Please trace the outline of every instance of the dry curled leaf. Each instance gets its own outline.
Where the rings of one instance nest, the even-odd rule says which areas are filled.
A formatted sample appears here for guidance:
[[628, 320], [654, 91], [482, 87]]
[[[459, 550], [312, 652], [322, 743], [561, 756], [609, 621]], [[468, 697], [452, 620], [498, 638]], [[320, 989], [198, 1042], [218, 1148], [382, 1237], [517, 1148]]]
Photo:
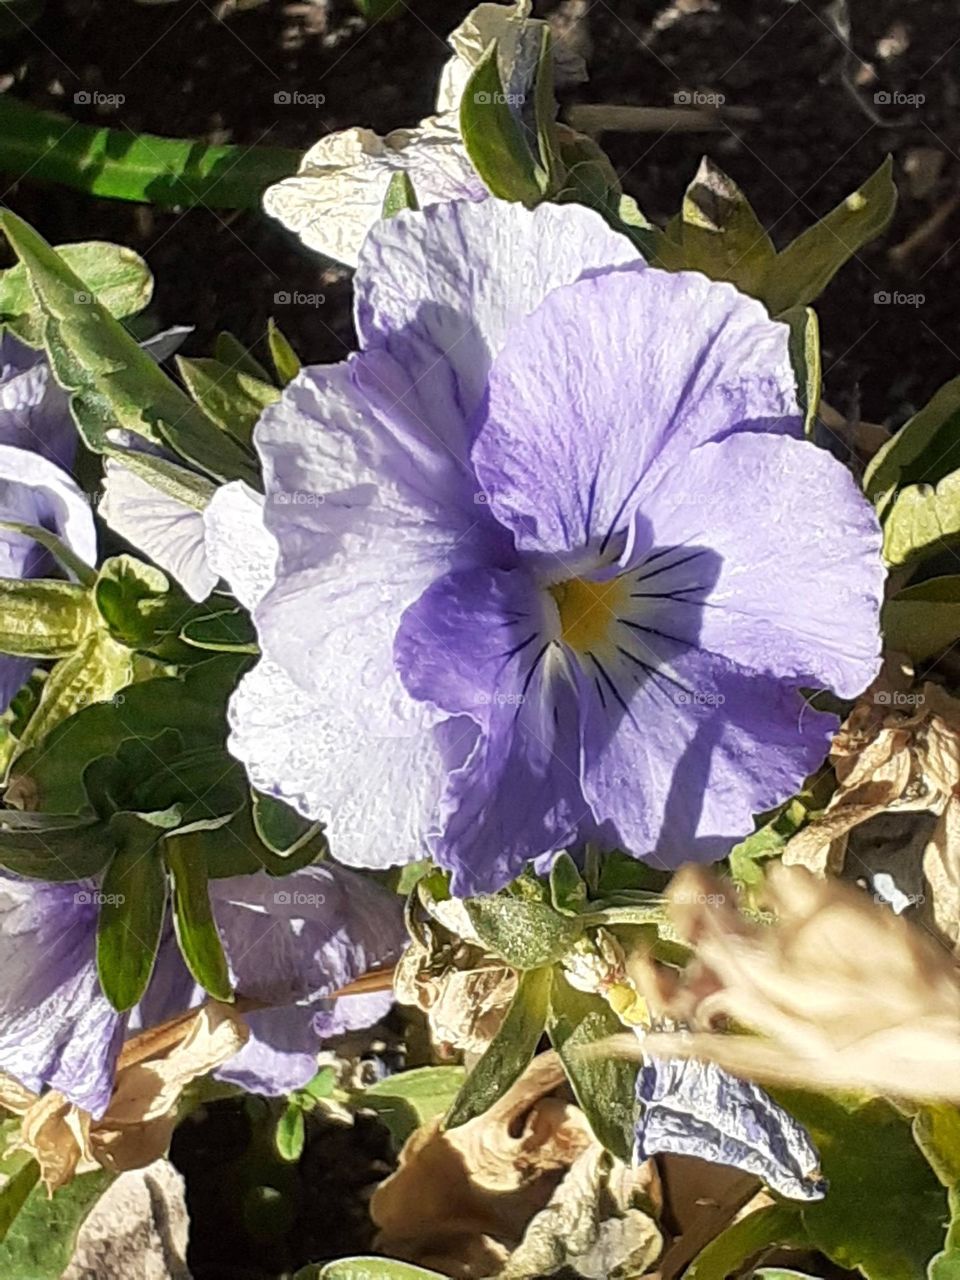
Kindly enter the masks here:
[[928, 682], [915, 687], [908, 667], [892, 656], [873, 685], [863, 694], [833, 740], [830, 756], [837, 779], [837, 788], [827, 808], [785, 846], [783, 864], [804, 866], [818, 874], [839, 873], [843, 868], [853, 831], [875, 817], [892, 812], [926, 812], [941, 816], [960, 784], [960, 703], [938, 685]]
[[247, 1029], [234, 1007], [211, 1001], [200, 1008], [128, 1039], [121, 1052], [112, 1097], [106, 1113], [98, 1121], [54, 1090], [39, 1097], [8, 1076], [0, 1077], [0, 1104], [23, 1117], [18, 1145], [30, 1152], [40, 1165], [41, 1177], [50, 1194], [77, 1175], [101, 1166], [116, 1172], [147, 1166], [166, 1151], [177, 1117], [177, 1104], [185, 1086], [235, 1055], [247, 1040]]
[[397, 1002], [420, 1008], [427, 1017], [433, 1041], [444, 1057], [456, 1051], [476, 1056], [482, 1054], [499, 1029], [516, 991], [517, 973], [476, 947], [452, 939], [440, 941], [434, 929], [425, 928], [423, 940], [414, 939], [397, 964], [394, 979], [394, 989]]
[[[435, 1121], [413, 1134], [401, 1153], [398, 1169], [375, 1191], [370, 1210], [379, 1232], [375, 1245], [380, 1252], [462, 1279], [497, 1274], [515, 1256], [513, 1277], [539, 1273], [525, 1270], [532, 1254], [539, 1263], [558, 1246], [551, 1226], [566, 1220], [569, 1210], [559, 1189], [582, 1156], [601, 1151], [581, 1110], [556, 1092], [565, 1082], [561, 1060], [553, 1052], [537, 1056], [523, 1075], [486, 1114], [446, 1132]], [[610, 1216], [620, 1216], [615, 1203], [634, 1208], [659, 1202], [658, 1178], [649, 1162], [636, 1171], [614, 1164], [605, 1175], [604, 1187], [614, 1199]], [[570, 1188], [571, 1202], [583, 1202], [584, 1186], [600, 1176], [596, 1165], [586, 1160], [578, 1169], [576, 1184]], [[534, 1221], [538, 1223], [534, 1237], [526, 1238]], [[592, 1244], [599, 1239], [599, 1212]], [[592, 1236], [587, 1230], [578, 1245]]]
[[[767, 877], [765, 898], [776, 919], [772, 925], [747, 919], [738, 911], [731, 891], [703, 868], [684, 868], [669, 890], [675, 924], [694, 949], [694, 958], [683, 975], [670, 979], [662, 969], [644, 985], [654, 1007], [692, 1027], [689, 1032], [654, 1033], [644, 1037], [643, 1051], [666, 1057], [695, 1057], [715, 1062], [735, 1074], [762, 1082], [783, 1083], [822, 1090], [858, 1090], [886, 1096], [960, 1101], [960, 983], [951, 955], [922, 930], [876, 904], [865, 894], [840, 880], [818, 879], [804, 869], [773, 866]], [[757, 1034], [723, 1033], [731, 1023]]]

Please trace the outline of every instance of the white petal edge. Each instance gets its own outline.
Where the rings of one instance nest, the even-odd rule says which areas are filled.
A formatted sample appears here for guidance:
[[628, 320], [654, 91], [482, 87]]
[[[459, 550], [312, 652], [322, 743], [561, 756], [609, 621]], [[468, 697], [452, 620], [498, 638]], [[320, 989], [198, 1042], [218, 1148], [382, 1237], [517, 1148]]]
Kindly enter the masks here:
[[95, 524], [88, 498], [69, 474], [52, 462], [31, 451], [10, 445], [0, 445], [0, 490], [4, 483], [19, 484], [41, 491], [52, 506], [56, 532], [87, 565], [95, 565], [97, 557], [97, 544]]
[[207, 563], [216, 578], [224, 579], [237, 599], [248, 609], [253, 610], [273, 584], [278, 550], [276, 540], [264, 524], [264, 498], [242, 481], [233, 481], [219, 487], [203, 513], [203, 521]]

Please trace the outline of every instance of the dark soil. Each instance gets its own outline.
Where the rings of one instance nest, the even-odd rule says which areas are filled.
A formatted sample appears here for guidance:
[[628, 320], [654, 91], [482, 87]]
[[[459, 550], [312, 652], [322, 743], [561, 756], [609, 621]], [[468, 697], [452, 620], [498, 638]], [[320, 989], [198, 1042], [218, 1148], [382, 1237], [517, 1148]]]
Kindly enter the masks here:
[[[754, 108], [760, 118], [709, 134], [607, 135], [605, 140], [630, 192], [655, 220], [674, 212], [703, 152], [707, 152], [740, 183], [781, 246], [858, 185], [892, 151], [902, 198], [895, 223], [882, 241], [863, 250], [832, 284], [820, 304], [827, 397], [839, 408], [875, 420], [899, 421], [960, 367], [960, 295], [954, 283], [960, 251], [960, 208], [950, 204], [960, 189], [960, 13], [954, 0], [850, 0], [848, 46], [837, 36], [829, 5], [783, 0], [549, 0], [537, 11], [577, 18], [576, 37], [588, 50], [591, 79], [575, 95], [583, 101], [669, 106], [678, 92], [722, 93], [727, 107]], [[144, 4], [123, 0], [50, 0], [34, 29], [0, 46], [10, 92], [85, 122], [247, 144], [263, 143], [305, 148], [326, 131], [362, 122], [384, 132], [428, 114], [446, 49], [442, 36], [471, 8], [470, 0], [407, 0], [396, 19], [367, 28], [348, 0], [285, 4], [275, 0], [235, 0], [216, 9], [205, 0]], [[24, 180], [6, 193], [6, 200], [51, 239], [113, 238], [144, 253], [157, 278], [156, 310], [164, 323], [189, 322], [197, 326], [187, 350], [207, 353], [216, 332], [227, 327], [249, 344], [261, 342], [271, 311], [308, 361], [337, 360], [351, 344], [348, 277], [343, 271], [326, 269], [259, 213], [169, 212], [92, 198]], [[888, 253], [941, 210], [944, 221], [920, 249], [899, 262]], [[321, 307], [276, 306], [274, 293], [297, 290], [326, 297]], [[324, 106], [278, 105], [276, 92], [323, 93]], [[942, 166], [927, 190], [908, 174], [919, 162]], [[923, 295], [920, 305], [874, 303], [877, 292]], [[76, 92], [124, 95], [119, 105], [74, 102]], [[897, 95], [922, 95], [922, 103], [899, 103]], [[892, 102], [875, 104], [874, 94], [886, 92]]]
[[[737, 179], [780, 247], [849, 194], [892, 152], [902, 200], [894, 223], [883, 240], [864, 249], [830, 286], [820, 304], [827, 397], [839, 410], [897, 424], [960, 368], [960, 11], [955, 0], [849, 0], [849, 47], [836, 35], [831, 6], [801, 0], [549, 0], [537, 12], [561, 14], [589, 55], [590, 79], [569, 100], [672, 107], [677, 92], [723, 94], [727, 108], [754, 108], [758, 118], [707, 134], [606, 135], [605, 142], [628, 190], [655, 221], [672, 215], [704, 151]], [[277, 0], [237, 0], [216, 7], [204, 0], [143, 4], [130, 0], [49, 0], [33, 29], [0, 43], [0, 88], [82, 122], [211, 140], [305, 148], [325, 132], [361, 122], [383, 133], [428, 115], [447, 50], [442, 37], [472, 8], [471, 0], [403, 0], [397, 19], [367, 28], [348, 0], [284, 4]], [[50, 240], [113, 239], [143, 253], [156, 277], [155, 320], [197, 326], [185, 349], [208, 355], [216, 333], [227, 328], [262, 354], [267, 318], [273, 313], [305, 361], [338, 360], [352, 345], [349, 275], [311, 259], [282, 229], [254, 210], [228, 214], [200, 208], [179, 213], [96, 199], [26, 179], [0, 194]], [[264, 1275], [307, 1242], [313, 1258], [362, 1251], [370, 1244], [361, 1191], [385, 1169], [381, 1130], [327, 1128], [310, 1136], [310, 1214], [279, 1224], [265, 1180], [251, 1183], [245, 1230], [232, 1221], [221, 1168], [246, 1148], [244, 1115], [229, 1106], [178, 1133], [176, 1155], [191, 1180], [191, 1209], [213, 1229], [197, 1236], [192, 1263], [200, 1280]], [[324, 305], [305, 309], [274, 305], [276, 292], [323, 293]], [[915, 251], [889, 254], [938, 214], [941, 220]], [[278, 104], [276, 93], [324, 94], [323, 107]], [[123, 95], [114, 106], [74, 101], [76, 93]], [[879, 292], [923, 296], [914, 305], [874, 302]], [[916, 178], [918, 164], [940, 168], [926, 185]], [[259, 1243], [249, 1233], [251, 1220], [264, 1228]]]

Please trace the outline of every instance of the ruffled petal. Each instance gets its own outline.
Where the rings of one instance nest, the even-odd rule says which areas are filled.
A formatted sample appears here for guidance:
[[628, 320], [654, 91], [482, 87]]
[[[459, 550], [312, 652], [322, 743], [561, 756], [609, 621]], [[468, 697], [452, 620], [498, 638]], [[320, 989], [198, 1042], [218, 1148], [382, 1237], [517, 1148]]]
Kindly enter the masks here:
[[363, 730], [349, 714], [334, 715], [322, 698], [312, 698], [275, 664], [264, 658], [240, 683], [229, 705], [230, 735], [227, 748], [244, 764], [254, 787], [284, 799], [302, 814], [324, 822], [332, 851], [340, 862], [363, 867], [386, 867], [424, 857], [426, 832], [434, 821], [445, 775], [445, 729], [442, 723], [414, 736], [385, 738]]
[[827, 687], [846, 699], [856, 697], [880, 670], [880, 616], [885, 574], [880, 552], [882, 537], [877, 517], [848, 470], [828, 453], [811, 444], [782, 437], [746, 434], [697, 448], [642, 498], [642, 509], [656, 546], [678, 550], [637, 571], [635, 589], [647, 624], [696, 639], [697, 645], [749, 668], [811, 687]]
[[356, 362], [304, 371], [287, 389], [281, 402], [266, 411], [257, 429], [257, 445], [263, 457], [267, 495], [266, 524], [278, 542], [277, 582], [255, 611], [263, 652], [326, 709], [326, 720], [353, 722], [364, 732], [395, 738], [421, 735], [436, 719], [408, 696], [394, 670], [391, 644], [404, 609], [445, 569], [478, 562], [493, 553], [491, 536], [507, 536], [473, 500], [475, 481], [448, 452], [401, 417], [392, 422], [374, 411], [354, 382]]
[[579, 787], [577, 717], [572, 691], [558, 667], [563, 661], [554, 643], [560, 632], [556, 605], [522, 572], [477, 571], [449, 575], [433, 585], [406, 613], [396, 641], [396, 663], [410, 692], [456, 716], [469, 716], [479, 728], [479, 738], [461, 767], [451, 770], [441, 806], [439, 828], [430, 845], [437, 862], [453, 871], [452, 891], [459, 896], [495, 890], [516, 876], [528, 859], [569, 844], [588, 810]]
[[575, 664], [581, 714], [583, 790], [598, 821], [608, 820], [617, 832], [619, 846], [662, 867], [673, 868], [685, 861], [716, 861], [753, 829], [752, 818], [789, 798], [824, 760], [838, 719], [810, 709], [792, 685], [737, 665], [662, 632], [636, 632], [618, 646]]
[[399, 172], [408, 171], [421, 208], [440, 201], [483, 199], [487, 193], [465, 151], [454, 114], [425, 119], [418, 128], [395, 130], [382, 138], [367, 128], [354, 128], [326, 135], [305, 154], [297, 174], [268, 188], [263, 197], [264, 210], [300, 239], [306, 247], [350, 266], [356, 266], [363, 241], [371, 227], [381, 218], [385, 195], [392, 177]]
[[96, 972], [95, 941], [98, 910], [91, 888], [82, 884], [19, 881], [4, 877], [0, 879], [0, 967], [4, 976], [0, 993], [0, 1068], [37, 1093], [48, 1087], [61, 1091], [70, 1101], [99, 1117], [104, 1113], [112, 1091], [115, 1064], [123, 1036], [123, 1019], [113, 1010], [100, 988]]
[[241, 1051], [217, 1072], [218, 1077], [260, 1093], [281, 1094], [302, 1086], [314, 1075], [321, 1038], [332, 1033], [337, 1025], [331, 993], [369, 970], [397, 961], [406, 941], [399, 898], [367, 880], [332, 864], [307, 867], [280, 879], [261, 874], [211, 882], [211, 901], [234, 982], [240, 993], [275, 1006], [248, 1016], [251, 1038]]
[[639, 504], [641, 484], [651, 484], [665, 467], [679, 464], [692, 447], [740, 430], [797, 434], [802, 427], [789, 358], [787, 325], [772, 321], [760, 303], [699, 274], [649, 270], [606, 273], [554, 290], [531, 317], [517, 325], [490, 372], [488, 400], [472, 453], [476, 469], [495, 516], [515, 533], [519, 546], [565, 558], [588, 547], [605, 550], [626, 531]]
[[9, 333], [4, 333], [0, 339], [0, 443], [19, 447], [33, 452], [66, 469], [72, 466], [76, 451], [77, 435], [69, 410], [67, 394], [55, 383], [43, 353], [28, 347]]
[[224, 579], [237, 599], [248, 609], [253, 610], [273, 584], [277, 554], [277, 543], [264, 524], [264, 498], [242, 481], [235, 481], [218, 487], [203, 514], [204, 537], [207, 563], [215, 576]]
[[[53, 462], [26, 449], [0, 444], [0, 518], [37, 524], [55, 533], [87, 564], [94, 565], [97, 554], [96, 532], [89, 501], [72, 477]], [[7, 555], [15, 558], [21, 554], [16, 548], [25, 544], [35, 548], [35, 543], [21, 534], [0, 533], [0, 556]], [[32, 576], [28, 570], [5, 571], [5, 576]]]
[[113, 458], [106, 459], [100, 514], [110, 527], [177, 580], [191, 599], [198, 602], [206, 599], [216, 585], [218, 575], [208, 566], [205, 549], [203, 512], [163, 493]]
[[[356, 277], [356, 321], [363, 348], [387, 350], [421, 390], [430, 412], [429, 424], [459, 457], [465, 457], [470, 443], [470, 418], [483, 398], [491, 360], [499, 353], [511, 328], [536, 308], [550, 292], [587, 274], [624, 265], [643, 266], [630, 240], [612, 230], [598, 213], [578, 205], [541, 204], [533, 210], [491, 198], [479, 205], [460, 202], [436, 206], [421, 213], [404, 212], [377, 225], [364, 244]], [[547, 363], [541, 351], [538, 364], [541, 373]]]

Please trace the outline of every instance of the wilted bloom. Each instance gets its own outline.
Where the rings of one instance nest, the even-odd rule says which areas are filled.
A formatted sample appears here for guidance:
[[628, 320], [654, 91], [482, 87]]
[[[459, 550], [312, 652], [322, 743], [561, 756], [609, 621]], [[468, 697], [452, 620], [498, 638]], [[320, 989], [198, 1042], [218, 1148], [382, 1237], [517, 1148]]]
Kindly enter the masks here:
[[[301, 1086], [313, 1075], [320, 1039], [376, 1020], [388, 1008], [389, 996], [353, 996], [331, 1002], [330, 994], [370, 969], [396, 961], [403, 946], [404, 932], [397, 897], [351, 872], [328, 864], [307, 867], [281, 879], [259, 874], [210, 881], [211, 903], [237, 993], [266, 1007], [245, 1015], [251, 1034], [241, 1050], [218, 1070], [218, 1076], [258, 1093], [279, 1094]], [[111, 1095], [118, 1056], [127, 1032], [155, 1026], [203, 1003], [204, 995], [186, 969], [171, 932], [164, 938], [145, 997], [129, 1017], [115, 1012], [99, 986], [94, 955], [98, 900], [96, 884], [47, 883], [0, 878], [0, 956], [4, 977], [0, 1000], [0, 1068], [35, 1093], [49, 1086], [97, 1118], [104, 1113]]]
[[[882, 578], [877, 521], [845, 468], [803, 439], [785, 327], [730, 285], [649, 268], [597, 214], [577, 206], [523, 207], [490, 199], [401, 214], [370, 232], [355, 280], [361, 352], [341, 364], [304, 370], [256, 428], [266, 484], [265, 521], [276, 545], [273, 584], [253, 611], [264, 657], [233, 698], [231, 747], [259, 787], [326, 821], [335, 855], [349, 864], [384, 865], [429, 853], [453, 874], [453, 892], [462, 896], [504, 885], [531, 859], [588, 838], [609, 840], [662, 865], [718, 858], [821, 762], [836, 720], [805, 707], [799, 689], [824, 687], [854, 697], [877, 672]], [[243, 571], [242, 542], [226, 578]]]
[[[486, 3], [478, 5], [448, 38], [456, 54], [442, 70], [435, 113], [413, 129], [396, 129], [382, 138], [368, 128], [354, 128], [325, 135], [305, 154], [297, 174], [266, 189], [263, 202], [265, 210], [301, 239], [307, 247], [354, 267], [365, 235], [381, 215], [387, 188], [395, 173], [407, 172], [421, 206], [456, 199], [482, 200], [489, 194], [467, 155], [460, 133], [459, 106], [470, 76], [492, 42], [497, 40], [499, 68], [507, 102], [519, 111], [530, 95], [546, 23], [529, 18], [530, 0], [519, 0], [517, 4]], [[562, 51], [557, 69], [559, 81], [585, 78], [581, 60]]]

